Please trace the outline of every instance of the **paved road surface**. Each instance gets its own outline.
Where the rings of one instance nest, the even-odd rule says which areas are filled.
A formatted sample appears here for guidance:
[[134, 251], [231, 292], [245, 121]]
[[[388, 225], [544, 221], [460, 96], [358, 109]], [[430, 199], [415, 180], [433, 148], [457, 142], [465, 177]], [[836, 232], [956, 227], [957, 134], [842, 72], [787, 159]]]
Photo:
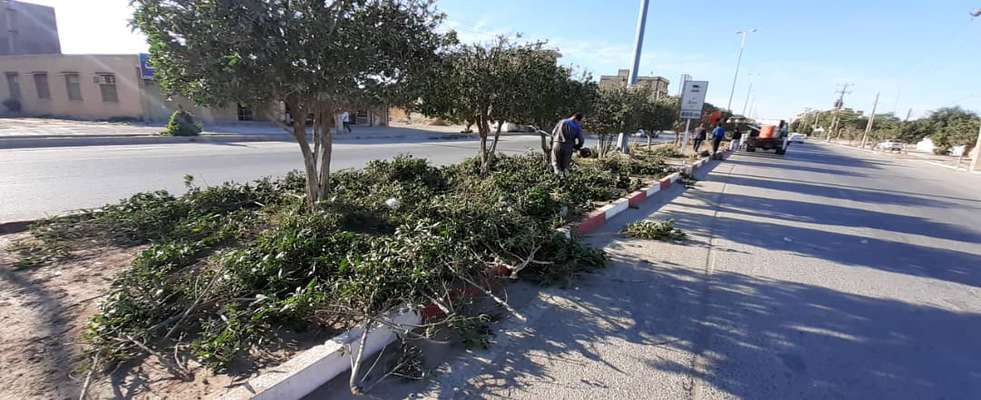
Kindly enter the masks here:
[[[760, 153], [734, 155], [690, 190], [673, 189], [679, 196], [657, 212], [652, 205], [617, 217], [612, 226], [588, 239], [595, 245], [606, 247], [613, 261], [608, 269], [584, 279], [574, 290], [546, 289], [522, 308], [530, 322], [527, 326], [505, 321], [491, 350], [457, 355], [437, 378], [418, 385], [388, 384], [375, 390], [383, 398], [398, 398], [419, 390], [427, 397], [451, 398], [568, 399], [842, 399], [981, 399], [981, 197], [981, 176], [952, 172], [918, 163], [896, 161], [842, 148], [809, 144], [794, 146], [784, 159]], [[674, 218], [692, 239], [683, 244], [628, 240], [615, 233], [624, 223], [651, 215], [657, 218]], [[310, 399], [340, 392], [336, 384], [315, 393]], [[520, 298], [527, 287], [512, 288], [512, 298]]]
[[[249, 143], [181, 144], [122, 146], [94, 146], [5, 150], [0, 150], [0, 222], [34, 219], [55, 213], [82, 208], [97, 207], [142, 191], [164, 189], [179, 193], [184, 189], [183, 178], [187, 173], [193, 176], [198, 184], [213, 185], [228, 181], [248, 181], [267, 176], [280, 176], [294, 169], [302, 169], [302, 161], [296, 144], [285, 142], [253, 142]], [[394, 142], [390, 140], [383, 142], [365, 142], [338, 144], [334, 147], [333, 166], [337, 169], [362, 167], [368, 160], [390, 158], [402, 152], [426, 158], [440, 164], [456, 162], [476, 154], [478, 141], [472, 140], [447, 140], [431, 141], [409, 140]], [[502, 139], [498, 149], [507, 152], [522, 152], [539, 147], [539, 138], [531, 136], [507, 136]]]

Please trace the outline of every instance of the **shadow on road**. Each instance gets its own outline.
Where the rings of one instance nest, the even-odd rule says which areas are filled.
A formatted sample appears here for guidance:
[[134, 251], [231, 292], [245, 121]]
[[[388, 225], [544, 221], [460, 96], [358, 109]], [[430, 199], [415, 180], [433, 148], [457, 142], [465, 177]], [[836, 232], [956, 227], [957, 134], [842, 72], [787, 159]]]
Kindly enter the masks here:
[[[815, 285], [728, 272], [707, 273], [707, 266], [678, 264], [639, 249], [651, 246], [650, 242], [625, 239], [615, 233], [631, 218], [618, 216], [588, 241], [592, 246], [606, 248], [612, 255], [610, 268], [582, 279], [575, 290], [548, 290], [523, 313], [537, 317], [498, 337], [491, 350], [458, 356], [449, 375], [413, 385], [390, 385], [374, 394], [374, 398], [402, 398], [421, 390], [441, 399], [497, 398], [560, 398], [573, 394], [581, 398], [632, 398], [623, 391], [645, 385], [649, 397], [665, 397], [657, 388], [676, 384], [663, 382], [665, 372], [690, 390], [697, 382], [710, 388], [702, 393], [754, 399], [822, 398], [965, 399], [981, 398], [981, 341], [976, 337], [981, 328], [981, 315], [850, 293]], [[978, 241], [978, 232], [917, 217], [823, 204], [694, 190], [684, 192], [676, 185], [663, 201], [626, 212], [634, 218], [653, 215], [663, 203], [683, 193], [687, 199], [659, 213], [658, 218], [674, 218], [681, 228], [699, 238], [710, 238], [826, 260], [848, 266], [865, 267], [981, 287], [981, 258], [979, 254], [835, 232], [835, 227], [866, 227], [970, 243]], [[718, 174], [704, 180], [845, 200], [922, 207], [965, 206], [897, 191], [877, 191], [797, 180]], [[817, 158], [874, 170], [879, 166], [819, 149], [790, 162], [806, 163], [812, 173], [837, 174], [832, 168], [812, 167]], [[827, 225], [827, 229], [813, 229], [756, 221], [753, 216]], [[710, 247], [708, 239], [664, 246]], [[713, 252], [738, 251], [713, 245]], [[732, 165], [756, 163], [730, 159]]]

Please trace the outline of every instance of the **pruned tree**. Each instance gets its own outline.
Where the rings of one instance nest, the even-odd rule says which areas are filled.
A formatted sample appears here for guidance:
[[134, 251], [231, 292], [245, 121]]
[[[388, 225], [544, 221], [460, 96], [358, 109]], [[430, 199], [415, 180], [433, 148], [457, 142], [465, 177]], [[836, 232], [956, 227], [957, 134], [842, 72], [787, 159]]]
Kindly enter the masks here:
[[598, 87], [588, 72], [574, 77], [571, 68], [561, 66], [557, 64], [557, 60], [553, 58], [551, 64], [545, 64], [533, 70], [540, 74], [533, 85], [529, 85], [527, 96], [514, 111], [516, 120], [534, 127], [540, 136], [544, 160], [546, 164], [551, 163], [551, 129], [560, 119], [568, 117], [576, 112], [581, 112], [588, 117], [591, 113], [592, 105], [598, 93]]
[[[234, 103], [261, 105], [282, 103], [293, 117], [286, 127], [298, 144], [304, 160], [307, 205], [311, 209], [328, 193], [332, 144], [331, 129], [336, 126], [336, 115], [344, 109], [395, 104], [414, 98], [422, 77], [438, 59], [437, 52], [454, 41], [455, 35], [438, 33], [437, 28], [444, 17], [430, 0], [132, 0], [135, 11], [133, 24], [147, 35], [157, 79], [164, 90], [183, 95], [200, 104], [213, 106]], [[312, 116], [313, 145], [307, 134], [306, 120]]]
[[597, 134], [599, 143], [598, 150], [600, 156], [605, 156], [611, 148], [615, 136], [619, 133], [626, 133], [644, 127], [645, 117], [645, 109], [649, 103], [649, 95], [645, 90], [628, 88], [601, 89], [594, 103], [590, 117], [586, 119], [586, 130]]
[[[479, 155], [482, 175], [489, 171], [496, 147], [500, 126], [505, 121], [522, 122], [534, 120], [533, 108], [541, 106], [537, 103], [547, 97], [552, 90], [553, 81], [562, 71], [556, 62], [557, 52], [546, 48], [544, 42], [517, 43], [503, 36], [485, 44], [476, 43], [457, 46], [445, 56], [437, 67], [432, 69], [426, 91], [414, 106], [415, 110], [427, 116], [440, 118], [454, 122], [473, 122], [477, 129], [480, 139]], [[493, 142], [489, 142], [493, 123], [497, 123], [498, 127]]]

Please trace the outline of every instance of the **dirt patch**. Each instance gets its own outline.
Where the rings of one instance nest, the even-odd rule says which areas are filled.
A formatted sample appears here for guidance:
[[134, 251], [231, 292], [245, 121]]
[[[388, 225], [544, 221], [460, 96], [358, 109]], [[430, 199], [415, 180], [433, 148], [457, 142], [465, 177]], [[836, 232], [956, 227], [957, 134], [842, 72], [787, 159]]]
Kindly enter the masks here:
[[[31, 238], [29, 233], [0, 235], [0, 364], [3, 372], [0, 376], [0, 399], [78, 399], [85, 375], [81, 372], [90, 361], [84, 358], [81, 336], [88, 321], [98, 310], [99, 301], [107, 293], [114, 275], [129, 266], [133, 259], [143, 248], [96, 247], [75, 251], [72, 260], [22, 269], [13, 268], [18, 257], [6, 250], [13, 241]], [[166, 368], [173, 364], [172, 354], [160, 355], [168, 358], [164, 364], [153, 355], [139, 362], [122, 365], [94, 382], [88, 392], [91, 399], [201, 399], [214, 398], [236, 385], [243, 384], [264, 367], [276, 366], [298, 352], [319, 343], [336, 332], [331, 329], [323, 331], [280, 335], [280, 343], [271, 351], [252, 355], [258, 362], [240, 365], [228, 374], [215, 374], [192, 362], [181, 359], [191, 373], [190, 380], [179, 379]]]
[[48, 266], [13, 270], [16, 257], [5, 250], [13, 241], [30, 237], [27, 233], [0, 236], [0, 339], [0, 359], [4, 372], [0, 378], [0, 398], [20, 399], [33, 398], [77, 398], [81, 380], [76, 370], [81, 352], [80, 335], [87, 321], [97, 310], [98, 299], [104, 294], [116, 272], [131, 262], [135, 249], [92, 248], [80, 251], [77, 259]]

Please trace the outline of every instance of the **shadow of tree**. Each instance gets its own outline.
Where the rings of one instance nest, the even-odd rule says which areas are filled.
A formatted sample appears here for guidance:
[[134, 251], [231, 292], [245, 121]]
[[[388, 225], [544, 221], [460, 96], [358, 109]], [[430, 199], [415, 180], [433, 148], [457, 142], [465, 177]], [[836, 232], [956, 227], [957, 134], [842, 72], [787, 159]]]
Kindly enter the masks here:
[[29, 329], [22, 338], [3, 337], [0, 349], [11, 358], [3, 361], [12, 363], [16, 360], [40, 364], [40, 368], [34, 367], [26, 371], [13, 371], [5, 365], [2, 369], [5, 383], [19, 386], [23, 385], [33, 387], [37, 390], [54, 389], [54, 393], [37, 393], [44, 396], [72, 398], [79, 396], [80, 386], [67, 378], [73, 371], [77, 355], [71, 345], [74, 338], [68, 333], [72, 328], [67, 322], [73, 307], [63, 301], [65, 296], [50, 292], [29, 280], [29, 273], [20, 271], [11, 271], [7, 265], [0, 265], [0, 287], [8, 294], [20, 293], [24, 302], [22, 306], [30, 308], [29, 312], [35, 321], [37, 326], [23, 326]]

